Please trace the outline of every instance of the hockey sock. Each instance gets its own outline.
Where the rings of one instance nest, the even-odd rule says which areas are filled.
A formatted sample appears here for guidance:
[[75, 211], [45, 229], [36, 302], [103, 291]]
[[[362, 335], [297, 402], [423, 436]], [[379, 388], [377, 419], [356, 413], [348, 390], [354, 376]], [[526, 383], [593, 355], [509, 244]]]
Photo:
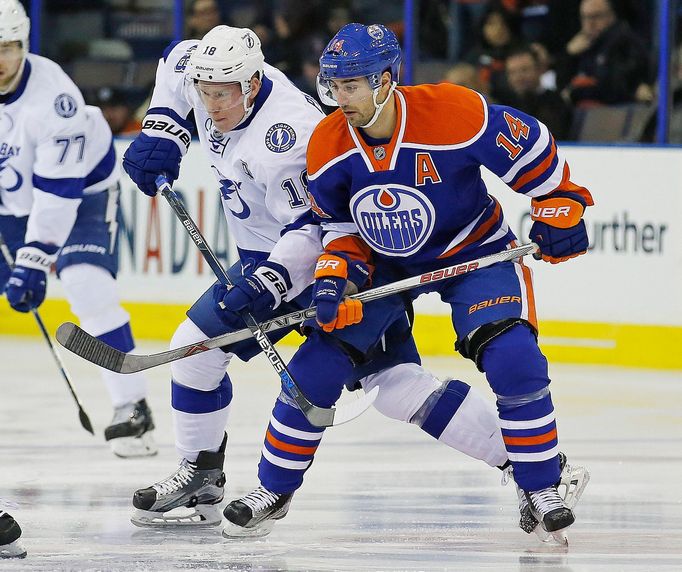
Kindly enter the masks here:
[[514, 469], [514, 479], [523, 490], [534, 491], [548, 487], [557, 481], [560, 474], [557, 433], [554, 410], [548, 385], [547, 361], [542, 354], [530, 329], [522, 325], [517, 325], [490, 341], [484, 350], [482, 364], [488, 380], [497, 397], [497, 407], [505, 446]]

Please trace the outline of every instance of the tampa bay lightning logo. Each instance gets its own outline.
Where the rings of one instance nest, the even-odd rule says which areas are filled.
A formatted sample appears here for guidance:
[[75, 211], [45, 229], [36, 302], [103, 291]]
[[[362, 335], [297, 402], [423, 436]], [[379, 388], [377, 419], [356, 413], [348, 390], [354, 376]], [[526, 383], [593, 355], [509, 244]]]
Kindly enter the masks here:
[[277, 153], [282, 153], [287, 151], [293, 147], [296, 141], [296, 133], [292, 127], [285, 123], [277, 123], [269, 128], [265, 136], [265, 144], [270, 151]]
[[0, 188], [11, 193], [19, 190], [23, 183], [23, 178], [19, 172], [6, 161], [10, 158], [8, 157], [2, 157], [0, 160]]
[[[242, 220], [248, 218], [251, 213], [249, 206], [245, 202], [239, 194], [242, 183], [239, 181], [235, 181], [228, 179], [220, 179], [221, 188], [220, 191], [223, 199], [226, 203], [227, 207], [235, 217]], [[233, 206], [237, 209], [236, 211]]]
[[403, 185], [368, 186], [354, 195], [350, 205], [352, 214], [360, 233], [367, 243], [377, 251], [388, 256], [405, 257], [417, 252], [424, 244], [432, 233], [435, 222], [435, 211], [433, 206], [424, 194], [417, 190]]
[[58, 115], [64, 118], [68, 118], [72, 117], [76, 114], [77, 110], [77, 104], [74, 98], [70, 95], [66, 93], [61, 93], [63, 94], [58, 95], [54, 102], [54, 108]]
[[174, 68], [174, 73], [182, 73], [184, 72], [189, 61], [190, 57], [192, 53], [197, 48], [197, 44], [193, 46], [189, 47], [183, 56], [179, 59]]
[[209, 117], [205, 123], [205, 127], [207, 134], [207, 142], [211, 151], [221, 156], [222, 157], [225, 151], [228, 142], [231, 139], [214, 127], [213, 122]]

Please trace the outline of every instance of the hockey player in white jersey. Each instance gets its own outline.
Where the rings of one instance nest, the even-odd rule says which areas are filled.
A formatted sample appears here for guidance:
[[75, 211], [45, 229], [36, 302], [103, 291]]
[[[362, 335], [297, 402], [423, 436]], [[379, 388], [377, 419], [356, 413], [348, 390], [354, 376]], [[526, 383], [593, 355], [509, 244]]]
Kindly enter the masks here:
[[[125, 153], [124, 168], [141, 190], [152, 197], [156, 192], [155, 178], [163, 172], [172, 182], [178, 178], [181, 160], [188, 148], [195, 125], [201, 145], [219, 184], [224, 212], [238, 248], [239, 261], [227, 271], [235, 285], [228, 293], [217, 283], [197, 300], [173, 336], [171, 347], [180, 347], [245, 326], [239, 312], [247, 307], [259, 321], [309, 306], [315, 262], [321, 250], [319, 228], [312, 223], [306, 190], [305, 151], [310, 133], [323, 116], [313, 100], [296, 89], [280, 71], [264, 63], [258, 37], [250, 30], [219, 26], [210, 31], [201, 41], [190, 40], [170, 45], [159, 62], [154, 93], [140, 134]], [[135, 492], [133, 523], [140, 526], [209, 526], [221, 523], [217, 505], [223, 498], [225, 479], [223, 467], [227, 437], [225, 431], [232, 400], [232, 382], [225, 370], [234, 354], [246, 361], [261, 351], [257, 343], [250, 340], [171, 363], [171, 386], [176, 448], [181, 459], [179, 469], [155, 484]], [[431, 436], [492, 466], [502, 466], [507, 460], [493, 408], [474, 389], [454, 379], [441, 383], [422, 367], [404, 315], [386, 333], [387, 351], [376, 350], [373, 360], [356, 369], [365, 391], [380, 386], [376, 408], [387, 416], [416, 424]], [[323, 433], [310, 436], [298, 430], [296, 416], [279, 417], [274, 409], [263, 449], [268, 464], [290, 469], [293, 481], [301, 478]], [[292, 495], [266, 489], [255, 491], [252, 517], [286, 514]], [[269, 336], [274, 343], [287, 333], [287, 329]], [[294, 403], [285, 393], [280, 393], [279, 403]], [[264, 533], [263, 527], [251, 527], [250, 532]], [[224, 302], [228, 311], [219, 309], [217, 302]], [[326, 364], [326, 371], [334, 371], [332, 362]], [[310, 446], [300, 446], [308, 438]]]
[[[18, 0], [0, 0], [0, 232], [15, 258], [14, 270], [0, 259], [0, 291], [4, 291], [11, 307], [20, 312], [30, 312], [44, 301], [48, 276], [54, 264], [73, 312], [85, 330], [122, 351], [135, 349], [128, 314], [119, 303], [115, 280], [118, 267], [117, 226], [119, 211], [119, 174], [111, 132], [99, 109], [85, 105], [80, 91], [56, 63], [28, 52], [29, 20]], [[105, 437], [116, 455], [127, 457], [152, 455], [158, 451], [152, 437], [153, 422], [146, 400], [146, 380], [140, 375], [126, 376], [102, 370], [102, 376], [110, 394], [115, 411], [113, 420], [105, 430]]]

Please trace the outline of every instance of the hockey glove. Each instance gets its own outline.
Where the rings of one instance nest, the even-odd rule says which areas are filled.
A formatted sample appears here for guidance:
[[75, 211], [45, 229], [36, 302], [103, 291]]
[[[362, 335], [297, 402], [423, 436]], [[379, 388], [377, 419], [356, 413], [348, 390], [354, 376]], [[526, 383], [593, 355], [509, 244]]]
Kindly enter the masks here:
[[556, 264], [586, 253], [588, 246], [588, 237], [585, 224], [582, 216], [588, 203], [584, 197], [577, 193], [562, 191], [555, 191], [544, 197], [533, 199], [531, 203], [531, 217], [533, 221], [529, 235], [530, 239], [539, 246], [539, 253], [535, 254], [535, 258]]
[[45, 299], [47, 278], [51, 265], [56, 259], [56, 254], [59, 249], [56, 245], [49, 245], [37, 242], [31, 242], [22, 247], [17, 251], [15, 265], [12, 271], [6, 287], [7, 300], [12, 308], [20, 312], [26, 313], [40, 306]]
[[286, 297], [287, 292], [291, 287], [289, 274], [285, 267], [277, 263], [265, 260], [252, 273], [237, 280], [232, 287], [228, 289], [224, 286], [224, 293], [222, 300], [225, 312], [238, 313], [245, 311], [256, 313], [277, 308]]
[[363, 315], [362, 303], [358, 300], [344, 299], [344, 297], [355, 293], [369, 281], [370, 274], [367, 265], [358, 260], [354, 260], [342, 253], [326, 253], [319, 257], [316, 267], [313, 291], [313, 301], [317, 309], [317, 321], [326, 333], [360, 322]]
[[155, 196], [157, 192], [155, 181], [160, 174], [164, 174], [171, 184], [178, 178], [182, 154], [177, 144], [172, 140], [154, 137], [141, 133], [133, 141], [124, 154], [123, 167], [126, 172], [142, 192], [150, 196]]

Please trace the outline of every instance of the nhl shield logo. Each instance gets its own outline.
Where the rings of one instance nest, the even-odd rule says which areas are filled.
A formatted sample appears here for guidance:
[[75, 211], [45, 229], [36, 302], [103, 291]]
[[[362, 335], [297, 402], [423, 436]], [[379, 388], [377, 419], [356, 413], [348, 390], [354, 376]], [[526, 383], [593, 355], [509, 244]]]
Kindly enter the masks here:
[[373, 154], [376, 160], [383, 160], [386, 156], [386, 152], [384, 147], [382, 146], [378, 146], [380, 147], [375, 147], [373, 150]]
[[433, 205], [423, 193], [410, 187], [392, 184], [385, 186], [372, 186], [364, 188], [353, 196], [350, 205], [353, 218], [363, 239], [376, 251], [388, 256], [407, 257], [417, 252], [429, 238], [435, 225], [435, 211]]

